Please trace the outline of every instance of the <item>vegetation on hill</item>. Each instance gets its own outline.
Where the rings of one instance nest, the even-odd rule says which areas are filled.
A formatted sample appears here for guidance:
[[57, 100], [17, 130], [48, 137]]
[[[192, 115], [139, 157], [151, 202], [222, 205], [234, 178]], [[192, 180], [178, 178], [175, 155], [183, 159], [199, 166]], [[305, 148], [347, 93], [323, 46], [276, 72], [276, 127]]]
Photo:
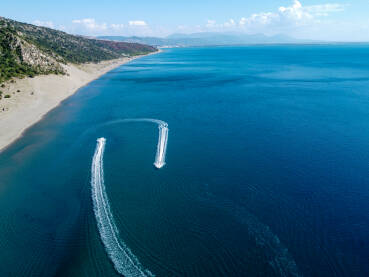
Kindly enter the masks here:
[[71, 35], [61, 31], [46, 28], [23, 23], [0, 17], [0, 83], [15, 77], [23, 77], [27, 76], [32, 77], [39, 74], [65, 74], [64, 70], [61, 64], [72, 63], [78, 63], [97, 62], [119, 58], [123, 56], [133, 56], [157, 51], [157, 49], [151, 46], [134, 43], [119, 42], [86, 38], [84, 37]]
[[9, 27], [0, 28], [0, 83], [13, 77], [21, 77], [28, 76], [32, 77], [37, 74], [48, 73], [62, 73], [62, 70], [56, 68], [53, 70], [49, 71], [36, 66], [32, 66], [32, 65], [25, 62], [22, 56], [22, 48], [21, 44], [17, 38], [15, 30]]

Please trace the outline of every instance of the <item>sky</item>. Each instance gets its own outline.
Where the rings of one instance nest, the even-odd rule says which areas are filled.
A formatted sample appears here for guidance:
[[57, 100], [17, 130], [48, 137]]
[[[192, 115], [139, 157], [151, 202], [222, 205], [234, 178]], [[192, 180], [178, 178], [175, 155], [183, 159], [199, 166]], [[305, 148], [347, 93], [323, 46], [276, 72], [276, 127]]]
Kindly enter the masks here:
[[369, 41], [369, 0], [236, 0], [128, 0], [89, 0], [35, 1], [23, 0], [5, 1], [1, 4], [0, 15], [9, 18], [19, 21], [61, 30], [74, 34], [93, 36], [103, 35], [146, 36], [157, 36], [162, 37], [175, 33], [214, 32], [239, 32], [251, 34], [260, 33], [267, 35], [282, 34], [297, 38], [333, 41]]

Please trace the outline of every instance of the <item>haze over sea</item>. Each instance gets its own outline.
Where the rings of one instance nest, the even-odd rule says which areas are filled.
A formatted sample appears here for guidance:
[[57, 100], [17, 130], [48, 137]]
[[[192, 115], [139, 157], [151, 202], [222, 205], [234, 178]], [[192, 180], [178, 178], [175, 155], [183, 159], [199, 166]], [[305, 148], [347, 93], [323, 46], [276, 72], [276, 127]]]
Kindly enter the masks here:
[[[0, 252], [0, 276], [119, 276], [102, 243], [95, 218], [91, 196], [91, 165], [97, 138], [106, 137], [104, 164], [106, 193], [120, 238], [129, 248], [145, 269], [157, 276], [369, 276], [369, 180], [369, 45], [285, 45], [167, 49], [162, 53], [138, 59], [111, 72], [81, 89], [35, 125], [0, 155], [0, 247], [7, 250]], [[159, 170], [153, 166], [158, 133], [156, 125], [145, 122], [132, 122], [110, 125], [103, 123], [126, 118], [152, 118], [168, 122], [169, 134], [165, 167]]]

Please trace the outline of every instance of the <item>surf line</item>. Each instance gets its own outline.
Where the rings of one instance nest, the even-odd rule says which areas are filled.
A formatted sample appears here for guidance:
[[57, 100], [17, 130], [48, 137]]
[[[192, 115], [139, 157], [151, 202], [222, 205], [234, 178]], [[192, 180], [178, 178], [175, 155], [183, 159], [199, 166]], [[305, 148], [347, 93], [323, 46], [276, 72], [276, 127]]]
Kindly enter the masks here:
[[118, 273], [127, 277], [136, 277], [155, 276], [149, 271], [144, 269], [136, 257], [129, 248], [119, 237], [119, 232], [114, 220], [111, 210], [104, 183], [103, 158], [106, 142], [106, 138], [97, 138], [97, 144], [92, 162], [91, 173], [91, 178], [92, 196], [94, 212], [101, 239], [110, 258], [115, 268]]

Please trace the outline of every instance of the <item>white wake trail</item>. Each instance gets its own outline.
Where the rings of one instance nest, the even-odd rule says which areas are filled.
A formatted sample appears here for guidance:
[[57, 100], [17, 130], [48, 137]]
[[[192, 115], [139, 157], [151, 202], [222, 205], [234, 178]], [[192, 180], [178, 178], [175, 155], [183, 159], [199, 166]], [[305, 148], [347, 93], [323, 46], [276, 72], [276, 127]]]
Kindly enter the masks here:
[[164, 121], [156, 119], [146, 118], [129, 118], [127, 119], [121, 119], [115, 120], [105, 123], [101, 126], [113, 125], [114, 124], [132, 122], [149, 122], [157, 124], [159, 129], [158, 142], [157, 146], [157, 150], [154, 163], [153, 163], [155, 167], [159, 169], [163, 167], [165, 165], [166, 149], [167, 149], [168, 135], [169, 130], [168, 128], [168, 124]]
[[104, 183], [103, 160], [103, 156], [105, 148], [106, 140], [105, 138], [98, 138], [96, 149], [93, 157], [91, 171], [91, 178], [92, 196], [94, 211], [101, 239], [110, 258], [117, 272], [127, 277], [154, 276], [150, 271], [144, 269], [136, 257], [127, 246], [124, 242], [119, 239], [119, 232], [114, 220], [106, 192]]
[[162, 168], [165, 164], [166, 149], [167, 147], [168, 134], [169, 128], [164, 125], [159, 125], [159, 135], [158, 140], [157, 151], [155, 160], [154, 164], [158, 169]]

